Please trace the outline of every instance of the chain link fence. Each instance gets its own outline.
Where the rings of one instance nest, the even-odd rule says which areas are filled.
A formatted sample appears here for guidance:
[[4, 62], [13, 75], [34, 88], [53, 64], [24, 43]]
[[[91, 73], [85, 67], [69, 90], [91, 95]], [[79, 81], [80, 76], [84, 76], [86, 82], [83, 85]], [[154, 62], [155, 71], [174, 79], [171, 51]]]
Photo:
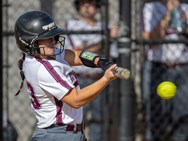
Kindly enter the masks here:
[[[187, 95], [186, 91], [187, 89], [186, 72], [179, 71], [180, 66], [174, 66], [170, 69], [166, 66], [159, 67], [160, 64], [155, 64], [157, 69], [158, 70], [150, 70], [146, 72], [146, 76], [150, 76], [149, 74], [153, 73], [151, 80], [153, 80], [152, 83], [147, 82], [143, 80], [142, 75], [147, 68], [144, 67], [147, 62], [144, 56], [148, 45], [155, 44], [169, 43], [178, 42], [173, 40], [168, 41], [164, 40], [156, 40], [144, 41], [141, 34], [142, 28], [142, 12], [145, 1], [132, 0], [130, 9], [131, 19], [131, 29], [124, 23], [120, 22], [121, 16], [119, 10], [120, 2], [118, 1], [109, 0], [109, 25], [115, 24], [119, 26], [119, 34], [117, 40], [119, 47], [119, 53], [123, 56], [128, 53], [125, 47], [124, 49], [125, 44], [130, 43], [131, 47], [128, 51], [131, 55], [131, 71], [136, 104], [135, 108], [134, 129], [134, 141], [144, 141], [146, 136], [152, 136], [157, 141], [170, 141], [176, 130], [182, 127], [178, 132], [182, 132], [182, 130], [186, 130], [182, 125], [187, 124], [187, 111], [186, 99], [181, 97]], [[27, 93], [26, 85], [18, 96], [14, 96], [20, 86], [21, 80], [17, 66], [17, 62], [21, 57], [20, 51], [17, 49], [13, 32], [16, 19], [22, 14], [27, 11], [34, 10], [42, 10], [47, 12], [53, 16], [58, 26], [64, 28], [66, 20], [73, 18], [77, 18], [78, 14], [73, 5], [73, 0], [66, 1], [64, 0], [37, 0], [33, 1], [29, 0], [25, 1], [19, 0], [3, 0], [3, 37], [3, 87], [4, 93], [3, 97], [4, 115], [4, 127], [8, 127], [7, 126], [9, 120], [14, 126], [18, 134], [18, 138], [17, 141], [29, 141], [32, 134], [35, 128], [36, 122], [34, 114], [30, 107], [29, 97]], [[121, 106], [119, 103], [120, 99], [119, 95], [113, 95], [113, 105], [111, 111], [114, 115], [106, 115], [111, 116], [110, 121], [104, 124], [111, 128], [109, 132], [112, 135], [107, 135], [111, 141], [117, 140], [118, 134], [116, 130], [118, 122], [119, 118], [119, 109]], [[166, 80], [174, 82], [178, 89], [177, 96], [170, 100], [161, 100], [156, 93], [156, 88], [159, 83]], [[104, 9], [105, 5], [104, 4], [97, 14], [97, 18], [102, 21], [105, 17]], [[119, 86], [120, 82], [118, 81], [112, 87], [114, 94], [117, 94], [120, 90], [116, 90]], [[144, 84], [150, 86], [151, 83], [153, 87], [149, 87], [147, 92], [143, 91]], [[170, 56], [176, 57], [177, 51], [171, 52]], [[130, 38], [125, 36], [129, 29], [131, 32]], [[149, 92], [146, 100], [144, 96]], [[173, 118], [177, 118], [175, 123]], [[4, 134], [8, 138], [9, 134]], [[148, 100], [151, 105], [148, 106]], [[180, 105], [175, 108], [176, 104]], [[6, 128], [7, 132], [11, 132]]]

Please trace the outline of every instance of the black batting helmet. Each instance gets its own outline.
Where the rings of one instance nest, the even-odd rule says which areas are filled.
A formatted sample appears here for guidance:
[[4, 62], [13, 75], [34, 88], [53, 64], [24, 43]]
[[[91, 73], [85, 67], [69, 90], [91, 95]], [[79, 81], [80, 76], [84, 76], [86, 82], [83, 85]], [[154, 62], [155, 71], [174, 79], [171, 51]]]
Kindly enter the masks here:
[[59, 35], [63, 33], [65, 31], [62, 29], [57, 27], [53, 20], [51, 16], [50, 17], [47, 13], [40, 11], [29, 11], [20, 16], [17, 20], [15, 24], [15, 28], [14, 29], [16, 42], [20, 50], [27, 54], [32, 55], [35, 53], [40, 53], [39, 50], [38, 46], [35, 42], [41, 39], [47, 39], [53, 37], [55, 38], [56, 42], [59, 40]]
[[90, 3], [95, 2], [96, 3], [96, 7], [99, 8], [100, 8], [101, 4], [101, 0], [74, 0], [74, 5], [76, 10], [79, 11], [81, 3]]

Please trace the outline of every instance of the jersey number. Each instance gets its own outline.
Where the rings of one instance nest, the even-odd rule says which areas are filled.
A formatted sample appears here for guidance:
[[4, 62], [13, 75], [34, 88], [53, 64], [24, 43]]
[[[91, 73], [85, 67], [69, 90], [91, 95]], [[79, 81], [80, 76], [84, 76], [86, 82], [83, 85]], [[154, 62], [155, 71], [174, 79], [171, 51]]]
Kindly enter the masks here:
[[41, 106], [39, 102], [38, 101], [38, 100], [35, 95], [33, 88], [30, 83], [27, 83], [28, 88], [30, 93], [31, 101], [31, 103], [35, 109], [40, 109]]

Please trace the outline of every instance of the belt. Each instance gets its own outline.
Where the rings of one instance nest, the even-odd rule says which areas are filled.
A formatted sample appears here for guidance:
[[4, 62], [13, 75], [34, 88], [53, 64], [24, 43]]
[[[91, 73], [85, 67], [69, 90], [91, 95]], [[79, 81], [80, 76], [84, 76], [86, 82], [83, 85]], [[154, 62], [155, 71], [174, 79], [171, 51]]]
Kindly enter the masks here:
[[42, 129], [49, 129], [60, 126], [65, 126], [66, 127], [66, 131], [83, 131], [85, 126], [83, 125], [85, 124], [78, 124], [74, 125], [70, 124], [53, 124], [48, 127]]

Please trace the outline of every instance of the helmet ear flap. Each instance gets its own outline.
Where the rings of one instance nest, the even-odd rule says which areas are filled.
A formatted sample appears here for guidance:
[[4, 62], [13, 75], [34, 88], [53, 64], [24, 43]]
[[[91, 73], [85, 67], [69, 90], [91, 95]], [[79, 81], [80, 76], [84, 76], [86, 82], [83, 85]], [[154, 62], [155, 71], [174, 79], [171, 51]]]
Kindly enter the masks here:
[[25, 52], [30, 54], [31, 55], [35, 53], [39, 53], [40, 55], [40, 50], [38, 44], [38, 42], [37, 41], [31, 45], [32, 44], [27, 43], [27, 41], [26, 41], [20, 37], [19, 36], [19, 40], [23, 47], [24, 45], [25, 47]]
[[[18, 46], [18, 49], [19, 47], [22, 51], [23, 50], [23, 52], [27, 53], [32, 54], [31, 47], [29, 46], [31, 46], [26, 40], [21, 37], [19, 37], [17, 42]], [[25, 48], [23, 48], [23, 47], [24, 47]]]
[[19, 37], [19, 41], [21, 41], [21, 43], [25, 46], [30, 46], [30, 44], [28, 44], [24, 39], [23, 41], [22, 37]]

